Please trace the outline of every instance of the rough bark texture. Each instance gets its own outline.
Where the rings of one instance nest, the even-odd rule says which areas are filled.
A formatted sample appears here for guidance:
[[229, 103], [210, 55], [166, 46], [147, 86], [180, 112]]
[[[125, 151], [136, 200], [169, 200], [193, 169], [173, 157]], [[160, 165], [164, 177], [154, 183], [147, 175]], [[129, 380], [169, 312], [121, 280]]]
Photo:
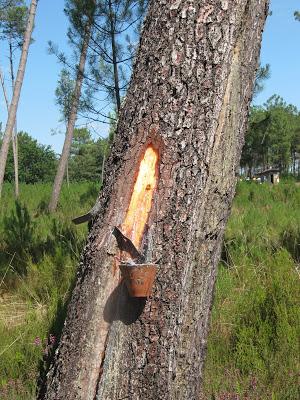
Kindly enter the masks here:
[[32, 0], [30, 7], [28, 20], [26, 28], [19, 66], [17, 74], [16, 81], [14, 87], [12, 100], [9, 109], [8, 117], [5, 131], [2, 144], [0, 156], [0, 198], [1, 195], [6, 164], [9, 147], [9, 145], [12, 135], [15, 123], [16, 115], [22, 86], [24, 77], [28, 53], [29, 48], [31, 40], [32, 31], [34, 26], [34, 22], [38, 0]]
[[53, 187], [51, 198], [49, 205], [49, 211], [53, 212], [56, 210], [63, 181], [64, 177], [66, 171], [71, 148], [75, 124], [77, 118], [77, 114], [81, 92], [82, 84], [84, 76], [85, 65], [87, 56], [89, 42], [90, 40], [92, 26], [93, 20], [90, 18], [86, 25], [83, 39], [75, 86], [72, 102], [70, 113], [68, 121], [64, 144], [58, 166], [57, 171], [54, 182]]
[[[52, 366], [48, 373], [45, 399], [99, 399], [103, 400], [122, 399], [183, 399], [190, 400], [199, 398], [212, 296], [224, 229], [229, 213], [236, 181], [235, 172], [238, 167], [259, 52], [262, 31], [267, 13], [268, 0], [233, 0], [173, 1], [150, 1], [132, 81], [124, 105], [121, 109], [118, 131], [106, 169], [104, 187], [99, 198], [99, 213], [90, 232], [84, 252], [61, 340]], [[145, 148], [150, 142], [160, 149], [159, 180], [149, 223], [153, 238], [153, 259], [161, 259], [152, 297], [147, 300], [129, 298], [114, 266], [115, 240], [111, 234], [113, 227], [122, 224], [129, 202], [138, 165]]]

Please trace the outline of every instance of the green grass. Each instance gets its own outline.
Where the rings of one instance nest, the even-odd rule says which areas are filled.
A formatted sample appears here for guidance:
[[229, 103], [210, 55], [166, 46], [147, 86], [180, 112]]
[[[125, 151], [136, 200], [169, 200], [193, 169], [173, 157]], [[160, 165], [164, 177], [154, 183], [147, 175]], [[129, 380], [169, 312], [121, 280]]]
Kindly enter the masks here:
[[300, 188], [292, 183], [275, 186], [241, 183], [238, 187], [231, 216], [226, 231], [222, 261], [219, 268], [212, 314], [204, 381], [204, 398], [209, 399], [267, 399], [294, 400], [299, 398], [299, 361], [300, 316], [299, 307], [300, 293], [299, 289], [300, 257]]
[[74, 226], [71, 221], [74, 217], [82, 214], [93, 205], [99, 189], [94, 184], [80, 183], [63, 188], [59, 209], [54, 215], [47, 214], [47, 204], [51, 191], [51, 186], [47, 184], [31, 185], [21, 185], [19, 203], [14, 203], [12, 186], [6, 184], [1, 202], [0, 219], [0, 379], [0, 399], [24, 400], [35, 399], [36, 382], [40, 372], [46, 367], [60, 334], [66, 310], [66, 305], [75, 276], [75, 272], [87, 233], [87, 225]]
[[[217, 280], [204, 378], [204, 398], [210, 400], [253, 399], [294, 400], [299, 398], [299, 358], [300, 318], [299, 314], [300, 232], [300, 187], [290, 183], [273, 186], [242, 182], [238, 186], [231, 217], [227, 227], [223, 253]], [[19, 204], [14, 203], [12, 186], [6, 184], [1, 202], [0, 218], [0, 399], [29, 400], [35, 398], [37, 377], [46, 367], [60, 334], [79, 258], [87, 233], [87, 225], [73, 226], [71, 219], [86, 212], [95, 201], [98, 189], [95, 185], [80, 183], [64, 187], [58, 212], [53, 215], [47, 214], [46, 209], [52, 186], [45, 184], [22, 186]]]

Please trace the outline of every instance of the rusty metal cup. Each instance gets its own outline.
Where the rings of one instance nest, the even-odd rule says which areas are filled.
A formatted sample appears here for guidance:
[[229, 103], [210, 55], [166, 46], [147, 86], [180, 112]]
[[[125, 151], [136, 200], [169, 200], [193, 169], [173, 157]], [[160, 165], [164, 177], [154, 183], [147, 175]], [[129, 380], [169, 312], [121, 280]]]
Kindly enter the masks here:
[[149, 264], [138, 264], [120, 263], [120, 269], [130, 296], [131, 297], [148, 297], [151, 295], [152, 289], [156, 274], [157, 268], [157, 264], [147, 263]]

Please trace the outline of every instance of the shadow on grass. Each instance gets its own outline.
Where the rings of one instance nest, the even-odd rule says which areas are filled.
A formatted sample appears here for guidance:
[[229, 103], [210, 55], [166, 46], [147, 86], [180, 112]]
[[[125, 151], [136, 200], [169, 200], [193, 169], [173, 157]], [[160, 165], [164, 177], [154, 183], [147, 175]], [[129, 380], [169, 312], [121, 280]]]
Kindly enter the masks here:
[[297, 228], [290, 228], [284, 231], [281, 235], [281, 241], [282, 245], [290, 254], [296, 263], [300, 263], [300, 227], [295, 227]]
[[43, 400], [47, 390], [46, 377], [50, 367], [54, 360], [56, 350], [59, 344], [67, 314], [68, 307], [71, 299], [72, 294], [76, 281], [75, 275], [69, 289], [67, 298], [64, 302], [60, 299], [57, 305], [56, 316], [50, 327], [48, 331], [48, 336], [47, 343], [45, 348], [43, 357], [40, 361], [39, 366], [39, 375], [37, 381], [37, 389], [36, 396], [37, 400]]

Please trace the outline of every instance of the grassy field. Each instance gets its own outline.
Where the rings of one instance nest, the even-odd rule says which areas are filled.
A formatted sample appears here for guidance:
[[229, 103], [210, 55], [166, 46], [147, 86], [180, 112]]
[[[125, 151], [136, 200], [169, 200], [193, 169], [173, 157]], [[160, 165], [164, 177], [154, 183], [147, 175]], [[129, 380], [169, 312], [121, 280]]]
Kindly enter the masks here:
[[300, 332], [300, 293], [299, 289], [300, 259], [300, 188], [293, 183], [283, 183], [277, 186], [243, 183], [238, 186], [231, 217], [227, 227], [222, 260], [220, 264], [216, 286], [204, 381], [205, 398], [222, 400], [253, 399], [295, 400], [300, 398], [299, 386], [300, 382], [300, 350], [299, 346]]
[[[257, 399], [296, 400], [299, 395], [299, 358], [300, 318], [299, 314], [300, 212], [300, 188], [293, 183], [283, 183], [277, 186], [259, 185], [244, 182], [239, 184], [230, 220], [227, 229], [222, 259], [217, 280], [204, 381], [204, 399], [219, 400]], [[69, 188], [64, 187], [59, 210], [53, 217], [46, 213], [46, 207], [50, 192], [50, 185], [21, 186], [20, 203], [13, 203], [13, 188], [8, 184], [4, 189], [4, 196], [1, 200], [0, 225], [0, 399], [25, 400], [35, 399], [36, 379], [45, 368], [59, 337], [65, 314], [65, 308], [75, 276], [76, 269], [87, 231], [86, 225], [74, 226], [70, 220], [89, 209], [97, 195], [97, 186], [90, 184], [71, 184]]]
[[13, 200], [13, 188], [9, 186], [4, 187], [4, 197], [1, 201], [0, 222], [0, 385], [0, 399], [19, 400], [35, 399], [36, 381], [40, 371], [45, 368], [57, 341], [58, 341], [65, 313], [65, 307], [75, 275], [76, 269], [87, 232], [86, 224], [75, 226], [71, 221], [74, 217], [82, 214], [94, 204], [98, 189], [95, 185], [79, 183], [64, 187], [58, 212], [53, 216], [47, 214], [46, 208], [51, 190], [51, 185], [25, 185], [20, 188], [20, 202], [15, 204]]

